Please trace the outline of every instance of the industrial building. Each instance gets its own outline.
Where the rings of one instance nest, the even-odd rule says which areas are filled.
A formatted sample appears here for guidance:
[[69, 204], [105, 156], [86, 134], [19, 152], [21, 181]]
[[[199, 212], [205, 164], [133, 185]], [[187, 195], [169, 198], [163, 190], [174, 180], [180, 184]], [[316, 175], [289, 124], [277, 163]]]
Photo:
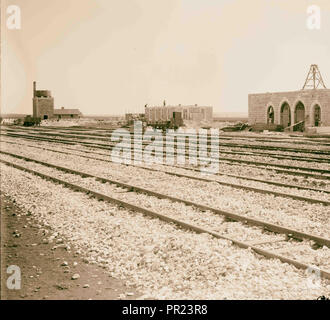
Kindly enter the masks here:
[[55, 117], [54, 116], [54, 99], [51, 95], [51, 91], [47, 90], [36, 90], [36, 82], [33, 82], [33, 117], [36, 118], [40, 118], [43, 120], [51, 118]]
[[34, 80], [33, 85], [33, 118], [41, 118], [41, 120], [54, 119], [67, 119], [78, 118], [83, 114], [77, 109], [66, 109], [63, 107], [60, 109], [54, 109], [54, 99], [51, 95], [51, 91], [47, 90], [36, 90], [36, 83]]
[[311, 65], [310, 69], [302, 89], [297, 91], [267, 93], [253, 94], [249, 94], [248, 99], [249, 125], [261, 124], [266, 125], [271, 128], [277, 125], [282, 126], [285, 130], [296, 131], [302, 131], [309, 127], [323, 127], [330, 126], [330, 90], [325, 87], [323, 80], [317, 65]]
[[182, 119], [182, 121], [188, 120], [197, 121], [212, 121], [213, 117], [213, 107], [209, 106], [199, 106], [195, 105], [191, 106], [180, 106], [182, 105], [174, 106], [169, 106], [163, 105], [165, 106], [159, 106], [145, 107], [145, 118], [148, 123], [153, 123], [165, 121], [173, 121], [174, 118], [178, 119]]

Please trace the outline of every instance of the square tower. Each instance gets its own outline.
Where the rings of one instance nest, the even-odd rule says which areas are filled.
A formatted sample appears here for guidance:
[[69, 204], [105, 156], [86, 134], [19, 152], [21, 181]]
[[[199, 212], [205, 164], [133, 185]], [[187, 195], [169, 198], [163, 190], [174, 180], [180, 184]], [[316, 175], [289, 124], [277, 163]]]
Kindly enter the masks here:
[[36, 82], [33, 82], [33, 117], [36, 118], [41, 118], [41, 120], [52, 118], [54, 117], [54, 99], [51, 95], [51, 92], [48, 90], [36, 90]]

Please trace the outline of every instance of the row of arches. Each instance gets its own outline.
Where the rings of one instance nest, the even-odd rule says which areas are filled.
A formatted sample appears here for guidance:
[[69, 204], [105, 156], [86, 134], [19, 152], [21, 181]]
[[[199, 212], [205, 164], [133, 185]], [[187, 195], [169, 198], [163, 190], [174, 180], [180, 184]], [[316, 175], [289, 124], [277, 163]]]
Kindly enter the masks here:
[[[293, 130], [300, 131], [304, 129], [305, 121], [305, 107], [303, 103], [299, 101], [295, 106], [294, 115], [294, 122], [292, 122], [291, 115], [291, 109], [288, 103], [286, 102], [283, 103], [280, 108], [280, 124], [285, 128], [290, 126], [293, 124], [299, 123]], [[321, 122], [321, 107], [317, 104], [313, 106], [311, 124], [313, 126], [320, 126]], [[267, 124], [275, 124], [275, 113], [274, 109], [271, 104], [267, 109]]]

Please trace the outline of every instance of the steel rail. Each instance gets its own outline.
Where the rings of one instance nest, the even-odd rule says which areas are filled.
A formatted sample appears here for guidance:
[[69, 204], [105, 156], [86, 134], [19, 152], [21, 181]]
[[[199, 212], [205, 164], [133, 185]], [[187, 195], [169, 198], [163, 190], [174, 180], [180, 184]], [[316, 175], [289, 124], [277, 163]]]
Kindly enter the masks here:
[[[307, 197], [280, 192], [262, 189], [254, 187], [246, 186], [238, 184], [219, 181], [217, 180], [204, 177], [196, 177], [188, 175], [177, 173], [170, 173], [166, 171], [161, 171], [167, 174], [179, 177], [206, 182], [215, 182], [221, 185], [237, 189], [242, 189], [247, 190], [253, 192], [264, 194], [271, 194], [275, 196], [294, 199], [294, 200], [298, 200], [313, 203], [326, 205], [326, 206], [330, 205], [330, 201]], [[18, 158], [36, 162], [36, 163], [45, 164], [46, 162], [41, 161], [30, 158], [20, 155], [0, 150], [0, 154], [4, 154]], [[150, 171], [159, 172], [155, 168]], [[112, 160], [108, 162], [113, 162]], [[145, 168], [139, 167], [143, 169]], [[135, 166], [138, 167], [140, 166]]]
[[[263, 170], [264, 169], [288, 174], [304, 176], [309, 177], [313, 177], [317, 179], [323, 179], [327, 180], [330, 179], [330, 176], [312, 173], [311, 172], [324, 173], [330, 175], [330, 170], [313, 168], [306, 168], [302, 167], [285, 165], [260, 162], [246, 160], [227, 158], [220, 158], [212, 157], [220, 163], [220, 161], [225, 162], [233, 162], [241, 164], [241, 163], [245, 164], [250, 167], [257, 167], [264, 166]], [[65, 139], [58, 139], [48, 138], [42, 137], [30, 136], [23, 134], [10, 134], [0, 134], [1, 135], [12, 137], [19, 137], [24, 139], [33, 140], [39, 140], [43, 141], [56, 142], [66, 144], [72, 144], [70, 145], [80, 144], [85, 146], [97, 148], [98, 149], [113, 150], [104, 144], [91, 143], [82, 141], [77, 141]], [[157, 154], [161, 154], [164, 158], [165, 152], [156, 152]], [[126, 147], [121, 147], [124, 149], [133, 150], [132, 148]], [[184, 155], [184, 153], [179, 153], [179, 155]], [[302, 171], [292, 171], [294, 170], [300, 170]], [[293, 170], [285, 170], [287, 169], [293, 169]], [[139, 150], [138, 153], [142, 153]], [[174, 155], [175, 153], [169, 153]], [[280, 169], [285, 167], [286, 169]], [[304, 172], [309, 170], [310, 172]], [[232, 165], [237, 165], [236, 163]], [[269, 168], [274, 167], [276, 168]]]
[[[251, 145], [235, 143], [219, 143], [219, 146], [226, 146], [239, 148], [258, 149], [266, 150], [285, 151], [290, 152], [301, 153], [318, 154], [329, 155], [330, 157], [330, 150], [320, 150], [302, 149], [286, 147], [276, 146]], [[181, 134], [177, 133], [176, 135], [180, 137], [180, 136], [185, 138], [190, 135]], [[54, 133], [41, 132], [43, 134], [48, 135], [57, 135]], [[58, 136], [70, 136], [70, 134], [59, 134], [57, 133]], [[19, 129], [8, 129], [6, 130], [11, 131], [13, 132]], [[103, 140], [90, 137], [88, 138], [90, 139]], [[124, 132], [120, 134], [123, 135], [127, 135]], [[35, 130], [36, 133], [41, 133], [37, 130]], [[206, 137], [207, 141], [209, 140], [209, 137]], [[219, 139], [221, 139], [221, 135], [220, 134]], [[24, 129], [29, 132], [28, 129]], [[78, 139], [82, 137], [77, 138]]]
[[98, 176], [85, 172], [79, 171], [69, 168], [52, 164], [50, 163], [23, 156], [0, 151], [1, 153], [30, 162], [33, 162], [48, 167], [65, 172], [81, 176], [82, 177], [89, 177], [94, 179], [103, 183], [107, 182], [113, 184], [123, 187], [129, 190], [147, 194], [153, 196], [164, 199], [168, 199], [175, 202], [181, 202], [186, 204], [206, 211], [210, 211], [219, 215], [222, 215], [232, 220], [239, 221], [256, 226], [260, 226], [273, 232], [286, 234], [298, 239], [307, 239], [312, 240], [322, 245], [327, 245], [330, 249], [330, 240], [314, 235], [304, 233], [294, 229], [284, 227], [261, 220], [225, 211], [201, 204], [180, 198], [175, 197], [156, 192], [145, 188], [139, 187], [135, 185], [124, 183], [114, 179], [110, 179]]
[[[304, 156], [284, 155], [280, 155], [275, 153], [261, 152], [252, 152], [236, 151], [220, 150], [220, 153], [227, 154], [235, 155], [250, 156], [260, 156], [273, 158], [278, 159], [286, 159], [294, 161], [312, 162], [325, 163], [329, 163], [330, 160], [324, 158], [320, 158]], [[42, 132], [43, 135], [54, 137], [61, 137], [84, 140], [88, 139], [100, 141], [109, 141], [110, 137], [100, 136], [96, 136], [100, 138], [97, 138], [93, 134], [88, 134], [79, 136], [65, 133], [61, 134], [55, 133], [51, 133], [47, 132], [47, 133]], [[166, 141], [165, 146], [176, 146], [176, 144], [168, 143]], [[185, 150], [189, 150], [189, 146], [185, 145]], [[143, 145], [148, 145], [148, 142], [142, 142]], [[199, 141], [198, 143], [193, 142], [193, 144], [199, 145]], [[142, 139], [136, 139], [139, 141]], [[184, 142], [183, 140], [179, 142]], [[180, 148], [181, 150], [184, 148]]]
[[[314, 145], [330, 145], [330, 136], [325, 137], [323, 138], [299, 136], [295, 135], [290, 135], [287, 137], [272, 136], [270, 137], [267, 135], [244, 136], [241, 134], [236, 135], [232, 135], [221, 132], [219, 132], [219, 136], [223, 139], [230, 140], [263, 141], [279, 143], [280, 142], [284, 143], [288, 142], [294, 144], [304, 142], [311, 143]], [[62, 133], [67, 133], [67, 132], [84, 135], [86, 133], [91, 135], [103, 137], [110, 136], [115, 130], [122, 129], [127, 129], [122, 127], [116, 127], [108, 129], [88, 127], [84, 128], [80, 127], [56, 127], [52, 126], [44, 127], [28, 127], [20, 126], [13, 128], [5, 125], [4, 127], [8, 130], [13, 130], [19, 129], [29, 131], [53, 131], [55, 130]], [[199, 133], [200, 136], [208, 136], [203, 133]], [[185, 134], [177, 133], [180, 135], [185, 136]], [[320, 143], [313, 143], [318, 142]]]
[[[330, 194], [330, 191], [327, 190], [301, 186], [300, 185], [288, 184], [283, 183], [244, 176], [224, 173], [217, 173], [216, 176], [226, 176], [244, 180], [253, 181], [282, 187], [289, 188], [294, 188], [298, 189]], [[76, 156], [93, 160], [111, 163], [119, 163], [114, 161], [101, 158], [93, 157], [71, 152], [61, 151], [54, 149], [47, 148], [34, 145], [29, 145], [11, 141], [6, 141], [2, 140], [1, 142], [12, 144], [25, 146], [29, 147], [67, 155]], [[172, 175], [184, 177], [202, 181], [205, 181], [205, 178], [198, 177], [162, 170], [162, 172]], [[96, 154], [104, 156], [109, 156], [106, 154], [84, 150], [77, 150], [73, 148], [65, 147], [65, 149], [83, 153], [90, 153], [94, 155]], [[192, 168], [175, 165], [162, 164], [163, 166], [199, 172], [200, 170]], [[150, 171], [159, 172], [159, 170], [148, 167], [145, 167], [138, 165], [124, 163], [121, 165], [127, 166], [131, 166], [142, 169]], [[219, 181], [210, 179], [210, 182], [217, 182], [220, 184], [223, 182]], [[209, 180], [206, 181], [209, 182]]]
[[[17, 169], [23, 171], [33, 174], [42, 178], [62, 185], [72, 190], [82, 192], [92, 197], [118, 205], [134, 211], [140, 212], [148, 216], [159, 219], [166, 222], [174, 224], [184, 229], [193, 231], [197, 233], [204, 233], [209, 234], [218, 239], [226, 240], [239, 247], [247, 249], [250, 249], [256, 253], [270, 259], [279, 259], [281, 262], [290, 264], [300, 269], [307, 270], [311, 268], [309, 265], [267, 250], [262, 249], [248, 243], [233, 239], [223, 235], [177, 219], [137, 206], [131, 203], [114, 198], [109, 196], [61, 179], [56, 178], [34, 170], [0, 159], [0, 162]], [[320, 276], [327, 279], [330, 279], [330, 272], [314, 267], [316, 269], [320, 272]]]
[[[24, 135], [18, 135], [13, 136], [0, 134], [0, 135], [7, 136], [11, 138], [17, 138], [28, 140], [32, 140], [48, 142], [59, 143], [69, 145], [75, 145], [80, 144], [83, 146], [90, 148], [101, 150], [108, 150], [110, 151], [111, 149], [94, 145], [94, 144], [86, 146], [81, 142], [72, 142], [69, 140], [70, 142], [64, 142], [61, 140], [54, 139], [44, 138], [31, 137], [27, 137]], [[279, 173], [295, 175], [307, 177], [311, 177], [316, 179], [329, 180], [330, 178], [326, 176], [303, 172], [288, 170], [265, 167], [260, 169], [265, 170], [274, 171], [277, 173]], [[260, 168], [255, 166], [249, 165], [243, 165], [253, 168]], [[237, 164], [228, 163], [228, 165], [240, 166]], [[185, 169], [194, 170], [194, 169], [182, 167]], [[222, 174], [217, 173], [217, 175], [221, 175]], [[134, 159], [134, 157], [131, 158]]]

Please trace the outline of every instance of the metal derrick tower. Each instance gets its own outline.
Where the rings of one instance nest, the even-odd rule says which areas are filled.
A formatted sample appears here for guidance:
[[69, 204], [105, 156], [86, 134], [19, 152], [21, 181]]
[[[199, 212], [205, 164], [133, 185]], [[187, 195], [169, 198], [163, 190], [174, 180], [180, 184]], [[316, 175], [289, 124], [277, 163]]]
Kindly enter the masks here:
[[322, 78], [321, 74], [319, 70], [318, 65], [314, 64], [312, 64], [309, 71], [307, 76], [303, 87], [302, 90], [309, 89], [315, 89], [322, 88], [326, 89], [326, 87]]

